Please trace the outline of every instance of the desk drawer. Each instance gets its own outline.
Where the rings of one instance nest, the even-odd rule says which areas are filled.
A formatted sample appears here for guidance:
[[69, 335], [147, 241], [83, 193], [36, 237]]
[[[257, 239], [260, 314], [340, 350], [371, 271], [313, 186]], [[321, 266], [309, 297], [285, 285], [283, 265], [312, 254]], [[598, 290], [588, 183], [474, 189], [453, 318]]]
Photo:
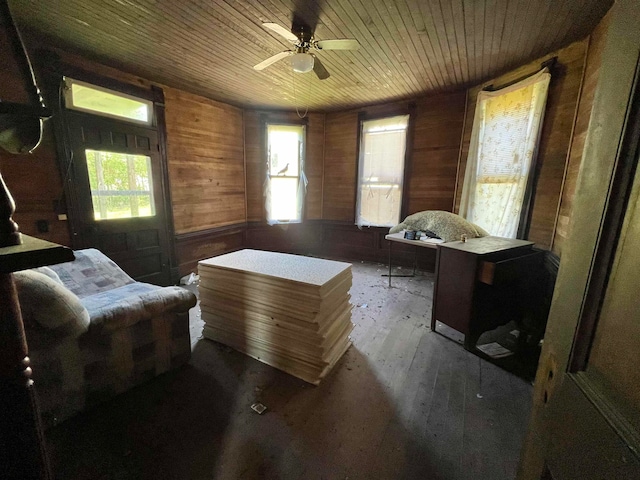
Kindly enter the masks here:
[[544, 251], [537, 251], [529, 254], [495, 262], [481, 261], [478, 270], [477, 278], [479, 282], [489, 285], [498, 285], [507, 283], [522, 277], [528, 275], [541, 266], [544, 256]]

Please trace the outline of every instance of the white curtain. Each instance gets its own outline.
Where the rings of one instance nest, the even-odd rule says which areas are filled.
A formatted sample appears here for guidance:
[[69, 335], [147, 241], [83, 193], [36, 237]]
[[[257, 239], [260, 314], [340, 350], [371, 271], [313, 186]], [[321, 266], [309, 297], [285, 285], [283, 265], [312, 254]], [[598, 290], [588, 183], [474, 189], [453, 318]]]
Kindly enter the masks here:
[[546, 68], [538, 73], [522, 81], [498, 91], [481, 91], [478, 95], [461, 199], [460, 215], [485, 229], [492, 235], [511, 238], [516, 237], [531, 165], [536, 152], [544, 115], [550, 76]]
[[359, 227], [366, 226], [393, 226], [399, 223], [404, 173], [404, 164], [406, 145], [406, 133], [409, 119], [409, 115], [404, 115], [366, 121], [362, 122], [359, 168], [356, 223]]

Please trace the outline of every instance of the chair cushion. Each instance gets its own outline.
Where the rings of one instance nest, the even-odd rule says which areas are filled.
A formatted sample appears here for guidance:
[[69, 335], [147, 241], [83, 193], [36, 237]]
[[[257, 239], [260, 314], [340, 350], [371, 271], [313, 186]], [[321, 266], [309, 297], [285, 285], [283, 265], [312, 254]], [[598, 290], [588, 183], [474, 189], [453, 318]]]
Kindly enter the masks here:
[[128, 275], [112, 260], [97, 249], [74, 250], [75, 260], [73, 261], [51, 266], [52, 270], [56, 272], [64, 285], [81, 299], [85, 297], [134, 283], [133, 279]]
[[154, 285], [138, 282], [126, 285], [83, 298], [82, 302], [90, 314], [91, 320], [90, 332], [95, 333], [107, 334], [119, 329], [128, 327], [140, 321], [155, 317], [171, 311], [184, 312], [196, 305], [196, 297], [192, 292], [180, 287], [159, 287]]
[[88, 330], [90, 323], [89, 313], [80, 301], [78, 297], [58, 282], [45, 274], [31, 270], [26, 270], [14, 273], [22, 314], [26, 327], [44, 333], [43, 330], [60, 337], [77, 337]]

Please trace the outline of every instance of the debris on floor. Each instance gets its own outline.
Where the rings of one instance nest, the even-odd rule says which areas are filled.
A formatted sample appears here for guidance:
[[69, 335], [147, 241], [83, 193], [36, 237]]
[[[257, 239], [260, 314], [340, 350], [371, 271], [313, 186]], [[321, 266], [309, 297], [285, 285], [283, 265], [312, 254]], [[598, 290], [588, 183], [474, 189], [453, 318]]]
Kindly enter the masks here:
[[514, 354], [514, 352], [504, 347], [497, 342], [493, 342], [486, 344], [477, 346], [477, 349], [494, 359], [503, 358]]
[[258, 402], [251, 405], [251, 409], [253, 410], [260, 415], [262, 415], [267, 409], [267, 407], [261, 403]]
[[199, 280], [199, 275], [198, 275], [193, 272], [190, 273], [190, 274], [180, 278], [180, 285], [191, 285], [198, 282]]

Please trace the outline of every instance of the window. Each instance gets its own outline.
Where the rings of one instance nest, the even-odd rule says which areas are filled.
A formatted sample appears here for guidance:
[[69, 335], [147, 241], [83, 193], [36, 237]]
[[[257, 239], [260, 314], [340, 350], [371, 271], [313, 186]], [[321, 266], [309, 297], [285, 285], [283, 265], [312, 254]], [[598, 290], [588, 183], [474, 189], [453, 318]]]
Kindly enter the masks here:
[[151, 170], [150, 157], [141, 155], [134, 155], [92, 150], [86, 150], [85, 153], [95, 220], [101, 220], [155, 216]]
[[65, 104], [66, 108], [77, 110], [118, 119], [131, 121], [151, 126], [153, 107], [152, 102], [125, 94], [72, 79], [67, 77], [65, 81]]
[[394, 226], [400, 222], [406, 143], [406, 137], [409, 115], [403, 115], [374, 120], [362, 121], [361, 126], [361, 134], [356, 219], [356, 225], [361, 226]]
[[303, 201], [306, 190], [307, 181], [303, 170], [305, 127], [301, 125], [285, 125], [267, 124], [268, 147], [267, 164], [267, 178], [265, 188], [267, 218], [268, 224], [298, 222], [302, 220]]
[[521, 218], [529, 176], [537, 146], [543, 118], [550, 76], [546, 69], [531, 77], [495, 92], [481, 91], [478, 96], [460, 208], [460, 214], [470, 221], [482, 227], [492, 235], [511, 238], [516, 238], [521, 228]]

